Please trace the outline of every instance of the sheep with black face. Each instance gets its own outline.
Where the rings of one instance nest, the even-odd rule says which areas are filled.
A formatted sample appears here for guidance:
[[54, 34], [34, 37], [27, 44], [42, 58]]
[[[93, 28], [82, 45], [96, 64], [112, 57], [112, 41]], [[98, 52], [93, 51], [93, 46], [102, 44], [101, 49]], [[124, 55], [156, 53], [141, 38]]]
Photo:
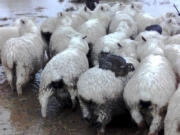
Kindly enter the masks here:
[[90, 69], [83, 74], [81, 76], [77, 84], [80, 105], [83, 117], [85, 119], [91, 124], [95, 126], [98, 130], [97, 132], [100, 133], [104, 133], [106, 125], [110, 122], [113, 116], [122, 114], [126, 112], [126, 108], [122, 97], [123, 90], [126, 80], [127, 82], [126, 76], [129, 72], [134, 70], [134, 67], [131, 63], [127, 64], [123, 58], [113, 55], [106, 53], [102, 53], [99, 58], [100, 63], [99, 67], [97, 66]]

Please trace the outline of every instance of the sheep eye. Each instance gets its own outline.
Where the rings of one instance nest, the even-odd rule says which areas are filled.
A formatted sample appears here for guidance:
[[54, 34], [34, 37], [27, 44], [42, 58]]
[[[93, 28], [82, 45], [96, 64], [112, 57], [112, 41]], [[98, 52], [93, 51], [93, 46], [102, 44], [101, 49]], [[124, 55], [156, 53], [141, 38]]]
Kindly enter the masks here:
[[122, 48], [122, 45], [119, 43], [117, 43], [118, 47], [121, 48]]
[[101, 8], [102, 12], [104, 9], [102, 6]]
[[142, 40], [146, 42], [147, 41], [142, 35]]

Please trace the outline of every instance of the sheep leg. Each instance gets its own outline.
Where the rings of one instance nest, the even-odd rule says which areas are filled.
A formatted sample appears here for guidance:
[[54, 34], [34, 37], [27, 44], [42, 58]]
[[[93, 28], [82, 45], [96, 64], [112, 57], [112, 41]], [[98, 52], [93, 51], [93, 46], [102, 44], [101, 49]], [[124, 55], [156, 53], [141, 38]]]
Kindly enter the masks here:
[[17, 71], [16, 69], [17, 73], [16, 71], [17, 77], [17, 79], [16, 84], [18, 96], [21, 95], [22, 95], [22, 88], [24, 84], [28, 81], [29, 76], [28, 71], [25, 71], [27, 70], [23, 67], [19, 66], [17, 66]]
[[131, 111], [131, 116], [137, 124], [139, 128], [140, 126], [140, 128], [144, 127], [143, 117], [142, 116], [138, 109], [137, 108], [132, 110]]
[[109, 113], [105, 110], [100, 110], [98, 114], [97, 121], [96, 119], [95, 126], [96, 126], [98, 130], [97, 129], [97, 134], [100, 135], [105, 134], [105, 128], [107, 124], [111, 121], [111, 117]]
[[71, 88], [69, 89], [68, 90], [68, 91], [70, 95], [72, 103], [72, 109], [75, 109], [77, 104], [77, 100], [76, 99], [77, 95], [77, 91], [75, 89]]
[[15, 88], [13, 84], [13, 80], [12, 71], [6, 67], [7, 68], [4, 68], [6, 76], [12, 90], [15, 91], [16, 88]]
[[158, 135], [158, 132], [161, 127], [161, 125], [162, 117], [158, 114], [154, 113], [152, 122], [151, 123], [151, 124], [148, 135]]
[[88, 121], [90, 121], [91, 117], [90, 111], [89, 111], [88, 107], [80, 97], [79, 99], [80, 107], [82, 112], [83, 118]]

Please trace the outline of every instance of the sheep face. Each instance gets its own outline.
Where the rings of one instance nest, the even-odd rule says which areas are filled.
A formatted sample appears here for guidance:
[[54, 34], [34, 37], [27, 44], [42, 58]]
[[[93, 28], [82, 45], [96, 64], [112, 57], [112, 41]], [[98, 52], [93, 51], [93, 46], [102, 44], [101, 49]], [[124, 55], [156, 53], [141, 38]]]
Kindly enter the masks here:
[[16, 26], [17, 24], [19, 29], [20, 35], [22, 35], [26, 33], [38, 33], [38, 31], [39, 31], [37, 27], [32, 20], [29, 19], [25, 17], [23, 17], [19, 19], [15, 22]]
[[135, 69], [133, 65], [129, 63], [126, 63], [125, 59], [120, 56], [113, 55], [108, 53], [101, 52], [100, 56], [99, 57], [99, 67], [103, 69], [107, 69], [108, 71], [108, 69], [114, 72], [117, 78], [119, 76], [124, 76], [128, 74], [128, 72], [134, 71]]

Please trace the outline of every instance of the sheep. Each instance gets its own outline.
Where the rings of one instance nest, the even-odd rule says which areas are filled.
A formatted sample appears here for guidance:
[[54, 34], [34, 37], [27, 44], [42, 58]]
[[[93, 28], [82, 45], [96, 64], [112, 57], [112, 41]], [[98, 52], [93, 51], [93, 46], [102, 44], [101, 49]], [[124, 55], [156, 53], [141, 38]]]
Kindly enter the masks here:
[[14, 37], [18, 37], [19, 36], [19, 32], [17, 27], [13, 26], [9, 27], [1, 27], [0, 30], [1, 35], [0, 36], [0, 56], [1, 54], [1, 50], [3, 46], [7, 40]]
[[179, 85], [177, 90], [176, 91], [170, 99], [168, 106], [167, 112], [164, 123], [164, 135], [179, 135], [180, 133], [180, 119], [179, 114], [180, 110], [180, 106], [179, 101], [180, 103], [179, 99], [180, 101], [180, 85]]
[[176, 18], [169, 18], [171, 19], [167, 19], [160, 23], [160, 24], [163, 29], [163, 33], [161, 34], [165, 35], [172, 36], [176, 34], [179, 34], [180, 32], [179, 24], [178, 23]]
[[151, 39], [155, 39], [160, 40], [164, 42], [166, 42], [164, 41], [168, 38], [166, 36], [162, 35], [161, 35], [156, 31], [146, 31], [139, 33], [139, 35], [134, 39], [137, 41], [141, 43], [144, 43], [146, 41], [150, 41]]
[[118, 33], [113, 33], [105, 36], [99, 39], [96, 43], [92, 51], [92, 60], [94, 65], [97, 65], [98, 63], [98, 55], [102, 52], [109, 52], [116, 55], [120, 55], [121, 57], [121, 55], [128, 56], [132, 57], [136, 59], [137, 58], [136, 51], [136, 46], [137, 42], [129, 39], [125, 39], [121, 38], [123, 39], [119, 38], [125, 36], [121, 34], [125, 34], [120, 32]]
[[143, 32], [147, 26], [158, 24], [160, 23], [160, 22], [159, 18], [153, 17], [146, 13], [138, 13], [134, 18], [135, 21], [137, 25], [138, 30], [138, 34], [139, 32]]
[[133, 32], [131, 33], [136, 34], [137, 32], [137, 28], [136, 23], [135, 23], [133, 18], [129, 15], [125, 13], [123, 13], [120, 11], [118, 11], [112, 19], [109, 27], [109, 31], [110, 33], [115, 32], [120, 22], [121, 24], [122, 21], [127, 23], [127, 25], [131, 28]]
[[168, 36], [167, 36], [166, 40], [165, 38], [165, 43], [168, 44], [180, 44], [180, 34], [176, 34], [178, 35]]
[[175, 72], [178, 76], [179, 78], [180, 76], [180, 71], [179, 67], [180, 61], [180, 48], [179, 44], [170, 44], [166, 46], [165, 45], [164, 54], [166, 57], [170, 62]]
[[74, 30], [72, 27], [68, 26], [61, 26], [63, 27], [58, 27], [58, 28], [52, 35], [50, 40], [49, 51], [49, 58], [51, 58], [58, 53], [61, 52], [68, 47], [69, 43], [69, 42], [73, 36], [77, 36], [81, 35], [81, 34]]
[[102, 24], [102, 26], [103, 24], [105, 28], [108, 29], [111, 18], [110, 14], [111, 8], [109, 5], [110, 4], [101, 3], [103, 4], [98, 4], [94, 11], [93, 10], [90, 18], [92, 19], [96, 18], [99, 19]]
[[[88, 70], [83, 74], [81, 76], [78, 81], [77, 85], [78, 91], [78, 97], [82, 113], [83, 118], [89, 122], [93, 125], [98, 129], [97, 132], [100, 133], [104, 133], [106, 125], [110, 122], [113, 116], [122, 114], [126, 112], [126, 110], [122, 97], [123, 90], [126, 79], [126, 76], [116, 76], [114, 72], [110, 70], [100, 68], [98, 66], [91, 68]], [[132, 64], [127, 64], [126, 66], [122, 64], [122, 69], [120, 66], [119, 70], [126, 71], [128, 70], [129, 72], [133, 70], [134, 70], [134, 68]], [[114, 63], [115, 65], [117, 64], [118, 66], [118, 63]], [[128, 73], [127, 71], [126, 74]]]
[[56, 93], [61, 93], [61, 91], [65, 91], [70, 94], [71, 99], [72, 103], [72, 107], [75, 108], [76, 104], [76, 97], [77, 93], [76, 86], [77, 79], [79, 78], [81, 74], [88, 70], [89, 66], [88, 61], [86, 55], [88, 52], [89, 48], [87, 42], [85, 41], [85, 37], [73, 37], [71, 40], [67, 49], [53, 57], [46, 65], [42, 72], [40, 79], [39, 100], [41, 107], [41, 112], [43, 117], [46, 117], [47, 106], [49, 98], [54, 95], [57, 96]]
[[9, 39], [5, 44], [2, 49], [1, 57], [2, 59], [2, 64], [4, 68], [7, 79], [10, 85], [12, 90], [17, 90], [18, 95], [22, 95], [22, 88], [30, 79], [30, 75], [32, 75], [36, 73], [39, 69], [43, 67], [44, 61], [44, 52], [46, 47], [44, 43], [41, 38], [40, 33], [34, 23], [30, 20], [26, 18], [21, 18], [18, 20], [21, 24], [19, 26], [20, 33], [24, 35], [14, 38]]
[[86, 7], [83, 7], [78, 10], [71, 13], [67, 12], [62, 12], [58, 13], [56, 17], [52, 17], [47, 19], [42, 23], [40, 27], [42, 36], [47, 43], [49, 44], [52, 33], [60, 26], [62, 25], [71, 26], [74, 28], [77, 28], [82, 23], [89, 18], [91, 13], [90, 12]]
[[175, 91], [176, 84], [175, 75], [168, 61], [164, 56], [158, 55], [151, 55], [143, 59], [143, 60], [136, 70], [136, 71], [132, 77], [125, 86], [123, 95], [125, 102], [129, 109], [132, 117], [139, 127], [143, 126], [145, 121], [150, 126], [148, 135], [152, 135], [156, 134], [160, 130], [163, 123], [163, 119], [165, 116], [165, 110], [167, 106], [169, 99]]
[[152, 39], [148, 41], [144, 41], [144, 43], [138, 45], [137, 48], [137, 55], [139, 61], [140, 59], [140, 61], [146, 57], [151, 54], [162, 55], [164, 55], [164, 42], [163, 42], [160, 40], [154, 39]]

